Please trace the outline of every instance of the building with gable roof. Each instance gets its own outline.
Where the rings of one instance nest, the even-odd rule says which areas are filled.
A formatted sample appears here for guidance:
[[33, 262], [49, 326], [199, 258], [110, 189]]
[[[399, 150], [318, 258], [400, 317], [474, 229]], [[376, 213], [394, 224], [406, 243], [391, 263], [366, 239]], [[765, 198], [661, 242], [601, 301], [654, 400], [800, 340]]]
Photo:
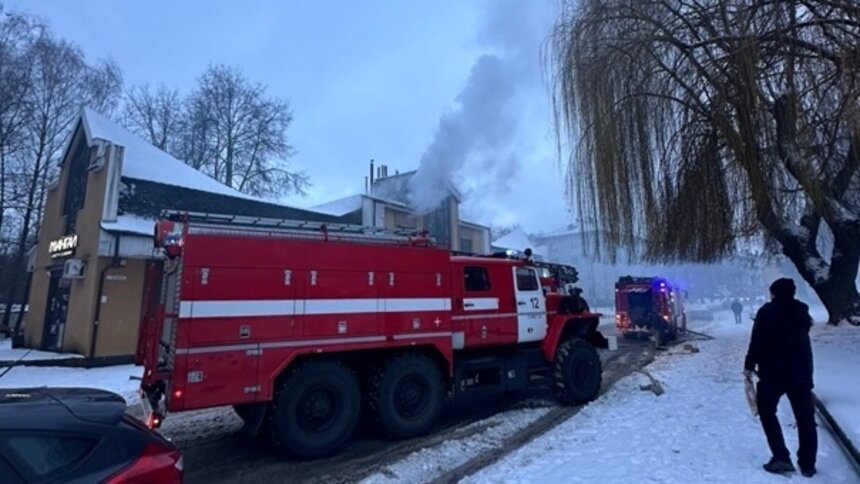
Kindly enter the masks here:
[[32, 280], [24, 340], [27, 347], [76, 353], [95, 358], [126, 359], [135, 352], [147, 266], [157, 259], [153, 249], [154, 222], [162, 210], [170, 209], [199, 212], [323, 222], [355, 222], [352, 218], [285, 206], [238, 192], [151, 145], [99, 113], [86, 108], [81, 113], [62, 158], [58, 176], [50, 188], [34, 256]]

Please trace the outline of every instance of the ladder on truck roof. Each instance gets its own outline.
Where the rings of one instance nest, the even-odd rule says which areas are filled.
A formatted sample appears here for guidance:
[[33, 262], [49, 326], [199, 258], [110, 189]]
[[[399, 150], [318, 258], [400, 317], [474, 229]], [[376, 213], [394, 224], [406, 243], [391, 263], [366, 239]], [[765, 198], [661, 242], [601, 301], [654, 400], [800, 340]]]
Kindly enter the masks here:
[[351, 224], [320, 222], [248, 216], [167, 210], [162, 212], [161, 218], [175, 222], [188, 223], [188, 232], [192, 234], [210, 234], [301, 239], [379, 244], [425, 246], [430, 247], [435, 245], [435, 240], [428, 235], [426, 231], [412, 230], [395, 230]]

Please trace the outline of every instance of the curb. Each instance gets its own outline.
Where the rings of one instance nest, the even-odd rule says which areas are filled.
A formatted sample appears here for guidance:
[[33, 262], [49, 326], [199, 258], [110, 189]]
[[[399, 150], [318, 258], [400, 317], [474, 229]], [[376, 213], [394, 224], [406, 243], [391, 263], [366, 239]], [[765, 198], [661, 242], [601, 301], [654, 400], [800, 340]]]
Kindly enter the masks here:
[[[80, 360], [85, 359], [82, 357], [77, 357], [73, 358], [40, 359], [18, 361], [16, 360], [6, 360], [0, 361], [0, 368], [3, 368], [13, 366], [58, 366], [63, 367], [76, 366], [75, 360]], [[77, 366], [81, 366], [78, 363]]]
[[78, 356], [67, 358], [43, 359], [21, 360], [6, 360], [0, 361], [0, 368], [5, 368], [13, 366], [57, 367], [88, 368], [102, 367], [134, 363], [134, 356], [129, 355], [88, 358], [82, 356]]
[[840, 426], [817, 396], [814, 396], [815, 405], [818, 414], [837, 441], [840, 447], [848, 458], [858, 476], [860, 476], [860, 454], [852, 441], [847, 436]]

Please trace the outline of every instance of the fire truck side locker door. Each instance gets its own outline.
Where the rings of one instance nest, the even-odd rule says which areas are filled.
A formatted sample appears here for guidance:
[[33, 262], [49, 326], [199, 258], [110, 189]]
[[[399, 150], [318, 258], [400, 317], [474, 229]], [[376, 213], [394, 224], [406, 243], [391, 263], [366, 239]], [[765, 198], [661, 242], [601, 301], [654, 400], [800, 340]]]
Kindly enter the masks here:
[[388, 273], [383, 278], [377, 273], [374, 277], [374, 284], [370, 285], [368, 271], [313, 270], [309, 270], [304, 282], [303, 308], [296, 310], [302, 312], [302, 336], [309, 338], [343, 338], [361, 335], [378, 335], [380, 330], [379, 284], [388, 284]]
[[518, 338], [519, 343], [544, 340], [547, 333], [545, 298], [535, 268], [518, 266], [512, 268], [513, 273], [515, 296], [517, 306]]
[[143, 365], [147, 360], [151, 360], [150, 367], [155, 367], [154, 361], [157, 356], [158, 339], [160, 335], [160, 331], [158, 315], [161, 310], [160, 298], [161, 294], [161, 285], [163, 274], [162, 269], [163, 261], [148, 261], [146, 267], [144, 286], [144, 293], [142, 302], [141, 315], [135, 361], [135, 365]]
[[246, 292], [250, 280], [265, 277], [264, 271], [217, 268], [187, 268], [193, 271], [193, 292], [188, 299], [192, 301], [190, 317], [184, 319], [191, 345], [186, 353], [185, 392], [185, 409], [222, 405], [254, 402], [259, 395], [258, 370], [260, 355], [260, 344], [255, 341], [253, 329], [250, 338], [244, 339], [240, 336], [240, 327], [251, 326], [250, 320], [266, 319], [248, 317], [254, 302]]

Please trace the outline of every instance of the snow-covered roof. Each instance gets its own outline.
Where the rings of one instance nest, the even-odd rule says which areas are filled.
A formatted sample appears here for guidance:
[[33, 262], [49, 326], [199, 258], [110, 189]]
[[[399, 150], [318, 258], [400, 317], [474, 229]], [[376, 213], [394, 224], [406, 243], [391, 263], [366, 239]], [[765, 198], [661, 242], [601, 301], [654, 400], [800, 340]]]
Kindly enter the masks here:
[[101, 228], [109, 232], [114, 232], [132, 234], [152, 237], [154, 234], [155, 220], [145, 218], [132, 215], [119, 215], [114, 222], [101, 221]]
[[346, 215], [361, 209], [363, 199], [370, 199], [404, 211], [411, 212], [412, 210], [407, 204], [394, 200], [372, 195], [359, 194], [338, 199], [311, 207], [307, 210], [310, 210], [338, 217]]
[[342, 216], [353, 212], [361, 208], [363, 196], [359, 194], [346, 197], [310, 207], [311, 210], [335, 216]]
[[529, 237], [521, 227], [516, 227], [511, 232], [500, 238], [492, 242], [492, 246], [501, 248], [517, 250], [521, 251], [533, 245], [533, 244]]
[[538, 238], [542, 238], [562, 236], [580, 234], [581, 232], [576, 226], [571, 224], [564, 227], [559, 228], [545, 232], [542, 232], [536, 235]]
[[105, 116], [89, 108], [84, 108], [82, 112], [83, 125], [90, 145], [97, 139], [101, 139], [124, 148], [124, 152], [121, 175], [125, 177], [149, 181], [241, 198], [256, 200], [260, 199], [242, 193], [214, 179], [161, 150], [127, 130]]

